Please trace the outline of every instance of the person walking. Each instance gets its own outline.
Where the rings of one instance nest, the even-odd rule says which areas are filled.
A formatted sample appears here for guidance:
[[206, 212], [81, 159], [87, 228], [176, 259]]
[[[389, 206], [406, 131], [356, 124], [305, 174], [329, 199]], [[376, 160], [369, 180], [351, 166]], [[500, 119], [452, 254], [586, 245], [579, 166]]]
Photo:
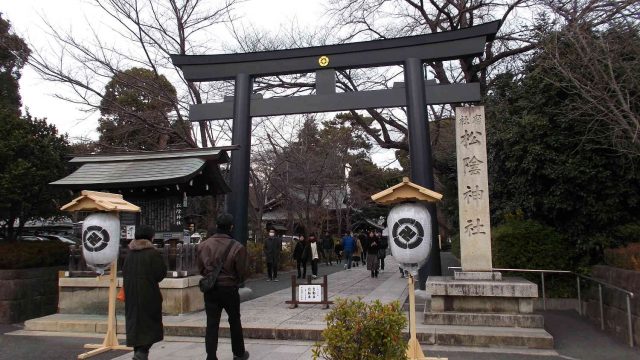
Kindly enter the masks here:
[[[360, 239], [358, 237], [354, 238], [355, 242], [355, 244], [354, 251], [352, 257], [353, 258], [354, 266], [357, 267], [360, 265], [361, 257], [362, 259], [363, 250]], [[364, 261], [363, 264], [364, 266]]]
[[282, 239], [279, 237], [277, 237], [274, 230], [270, 230], [268, 238], [264, 242], [263, 248], [266, 260], [267, 266], [268, 277], [266, 281], [279, 281], [277, 277], [278, 269], [282, 247]]
[[[297, 277], [298, 279], [306, 277], [306, 264], [303, 265], [302, 258], [305, 246], [305, 238], [301, 235], [296, 243], [292, 256], [296, 262], [297, 270]], [[304, 272], [301, 271], [304, 270]]]
[[366, 232], [362, 232], [359, 236], [360, 241], [362, 248], [362, 259], [363, 265], [365, 264], [367, 259], [369, 246], [370, 245], [369, 236], [367, 236]]
[[343, 255], [343, 249], [342, 244], [340, 241], [336, 243], [334, 247], [334, 252], [336, 256], [336, 262], [337, 264], [341, 264], [342, 263]]
[[312, 261], [312, 252], [310, 244], [310, 239], [306, 239], [303, 244], [303, 248], [301, 256], [301, 262], [303, 269], [302, 279], [306, 278], [306, 265]]
[[316, 238], [314, 234], [311, 234], [309, 238], [309, 245], [311, 257], [312, 278], [315, 279], [318, 277], [318, 272], [319, 252], [319, 246], [317, 242]]
[[380, 272], [384, 271], [385, 265], [386, 251], [387, 253], [388, 243], [386, 237], [383, 237], [380, 233], [376, 233], [376, 237], [379, 243], [378, 257], [380, 262]]
[[379, 243], [373, 232], [370, 232], [368, 237], [369, 243], [367, 262], [367, 270], [371, 271], [371, 278], [377, 278], [379, 273], [378, 269], [380, 264], [378, 258]]
[[350, 270], [352, 266], [352, 258], [356, 245], [355, 241], [352, 236], [352, 232], [346, 232], [342, 239], [341, 238], [341, 243], [345, 257], [345, 263], [344, 268]]
[[[198, 245], [197, 250], [198, 257], [197, 262], [201, 276], [208, 276], [219, 264], [223, 264], [217, 279], [214, 288], [204, 294], [205, 310], [207, 318], [207, 324], [205, 336], [205, 343], [207, 355], [207, 360], [217, 360], [218, 333], [221, 315], [223, 308], [227, 313], [230, 330], [233, 360], [245, 360], [249, 358], [249, 352], [245, 350], [240, 314], [240, 300], [238, 288], [243, 287], [247, 272], [247, 252], [245, 247], [230, 236], [233, 226], [233, 216], [229, 214], [221, 214], [217, 219], [217, 228], [208, 230], [209, 237]], [[223, 258], [227, 251], [227, 257]]]
[[147, 360], [150, 348], [155, 343], [163, 340], [162, 305], [163, 300], [158, 283], [165, 278], [167, 269], [160, 253], [156, 250], [151, 241], [155, 234], [154, 228], [143, 225], [136, 228], [135, 237], [128, 245], [129, 251], [122, 269], [125, 300], [126, 345], [134, 348], [133, 360]]
[[325, 231], [325, 232], [322, 238], [322, 245], [323, 251], [325, 255], [325, 262], [326, 266], [333, 265], [333, 260], [334, 246], [333, 239], [328, 231]]

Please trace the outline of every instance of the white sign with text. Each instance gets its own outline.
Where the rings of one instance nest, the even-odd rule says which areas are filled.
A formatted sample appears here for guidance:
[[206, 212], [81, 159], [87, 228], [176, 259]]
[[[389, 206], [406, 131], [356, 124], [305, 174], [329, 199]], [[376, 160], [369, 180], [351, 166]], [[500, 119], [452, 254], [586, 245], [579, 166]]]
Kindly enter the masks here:
[[299, 285], [298, 296], [298, 302], [318, 302], [322, 301], [322, 285]]

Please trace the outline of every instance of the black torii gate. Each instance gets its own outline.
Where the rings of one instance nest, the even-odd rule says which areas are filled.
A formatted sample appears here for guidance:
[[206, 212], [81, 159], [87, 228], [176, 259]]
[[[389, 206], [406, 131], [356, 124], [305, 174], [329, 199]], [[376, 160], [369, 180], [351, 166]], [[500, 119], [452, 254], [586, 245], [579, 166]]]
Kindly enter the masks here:
[[[294, 49], [235, 54], [205, 55], [171, 55], [173, 64], [181, 68], [185, 79], [192, 82], [235, 80], [234, 97], [219, 103], [195, 104], [190, 107], [190, 121], [198, 122], [233, 118], [232, 143], [240, 148], [232, 153], [230, 183], [233, 201], [227, 201], [228, 211], [233, 215], [235, 224], [234, 237], [245, 244], [248, 232], [248, 195], [252, 117], [406, 106], [408, 111], [409, 152], [411, 167], [411, 181], [434, 190], [434, 182], [427, 110], [427, 105], [480, 101], [480, 86], [476, 83], [438, 85], [425, 81], [423, 65], [426, 61], [443, 61], [483, 55], [486, 42], [493, 40], [500, 26], [500, 20], [459, 30], [391, 39]], [[405, 84], [384, 90], [336, 93], [336, 70], [383, 66], [403, 65]], [[252, 96], [252, 80], [258, 77], [316, 72], [316, 94], [281, 98], [263, 98], [259, 94]], [[434, 246], [429, 261], [420, 272], [422, 287], [427, 275], [440, 275], [440, 258], [437, 240], [438, 226], [435, 205], [428, 207], [432, 217]]]

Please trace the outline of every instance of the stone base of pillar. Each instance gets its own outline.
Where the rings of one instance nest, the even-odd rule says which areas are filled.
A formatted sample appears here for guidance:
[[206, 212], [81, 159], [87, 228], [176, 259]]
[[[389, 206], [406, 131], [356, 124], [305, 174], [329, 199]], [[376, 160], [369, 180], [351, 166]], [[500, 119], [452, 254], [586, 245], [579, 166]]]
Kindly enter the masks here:
[[501, 280], [471, 280], [467, 278], [495, 277], [502, 278], [500, 274], [488, 272], [485, 277], [477, 273], [462, 273], [466, 279], [457, 279], [453, 277], [430, 277], [426, 284], [427, 293], [431, 294], [431, 312], [467, 312], [511, 314], [528, 314], [533, 312], [533, 300], [538, 297], [537, 285], [522, 278], [505, 278]]
[[500, 272], [468, 271], [455, 271], [454, 274], [454, 280], [483, 280], [502, 281], [502, 275]]
[[[533, 313], [534, 300], [538, 297], [538, 288], [536, 284], [522, 278], [512, 277], [502, 277], [501, 273], [489, 272], [457, 272], [456, 276], [430, 277], [426, 283], [426, 291], [430, 298], [426, 303], [423, 324], [437, 326], [441, 332], [465, 329], [470, 335], [459, 341], [456, 345], [477, 346], [479, 342], [487, 346], [502, 346], [508, 340], [529, 348], [548, 349], [553, 348], [553, 337], [544, 330], [544, 321], [542, 315]], [[512, 329], [530, 329], [525, 332]], [[515, 336], [521, 338], [511, 339]]]

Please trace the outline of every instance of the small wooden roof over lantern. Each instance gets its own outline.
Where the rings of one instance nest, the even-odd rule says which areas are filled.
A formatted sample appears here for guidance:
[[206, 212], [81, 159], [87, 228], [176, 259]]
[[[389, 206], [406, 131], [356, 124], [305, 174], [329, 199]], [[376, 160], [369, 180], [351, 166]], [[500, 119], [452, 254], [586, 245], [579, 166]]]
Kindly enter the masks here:
[[432, 202], [436, 202], [441, 200], [443, 195], [414, 183], [410, 182], [408, 177], [404, 177], [402, 182], [378, 193], [371, 196], [371, 199], [378, 204], [389, 205], [405, 202], [413, 201]]
[[61, 207], [61, 211], [67, 211], [71, 212], [76, 211], [113, 212], [141, 212], [141, 208], [124, 200], [122, 195], [118, 194], [83, 190], [80, 197], [73, 200], [69, 203]]

